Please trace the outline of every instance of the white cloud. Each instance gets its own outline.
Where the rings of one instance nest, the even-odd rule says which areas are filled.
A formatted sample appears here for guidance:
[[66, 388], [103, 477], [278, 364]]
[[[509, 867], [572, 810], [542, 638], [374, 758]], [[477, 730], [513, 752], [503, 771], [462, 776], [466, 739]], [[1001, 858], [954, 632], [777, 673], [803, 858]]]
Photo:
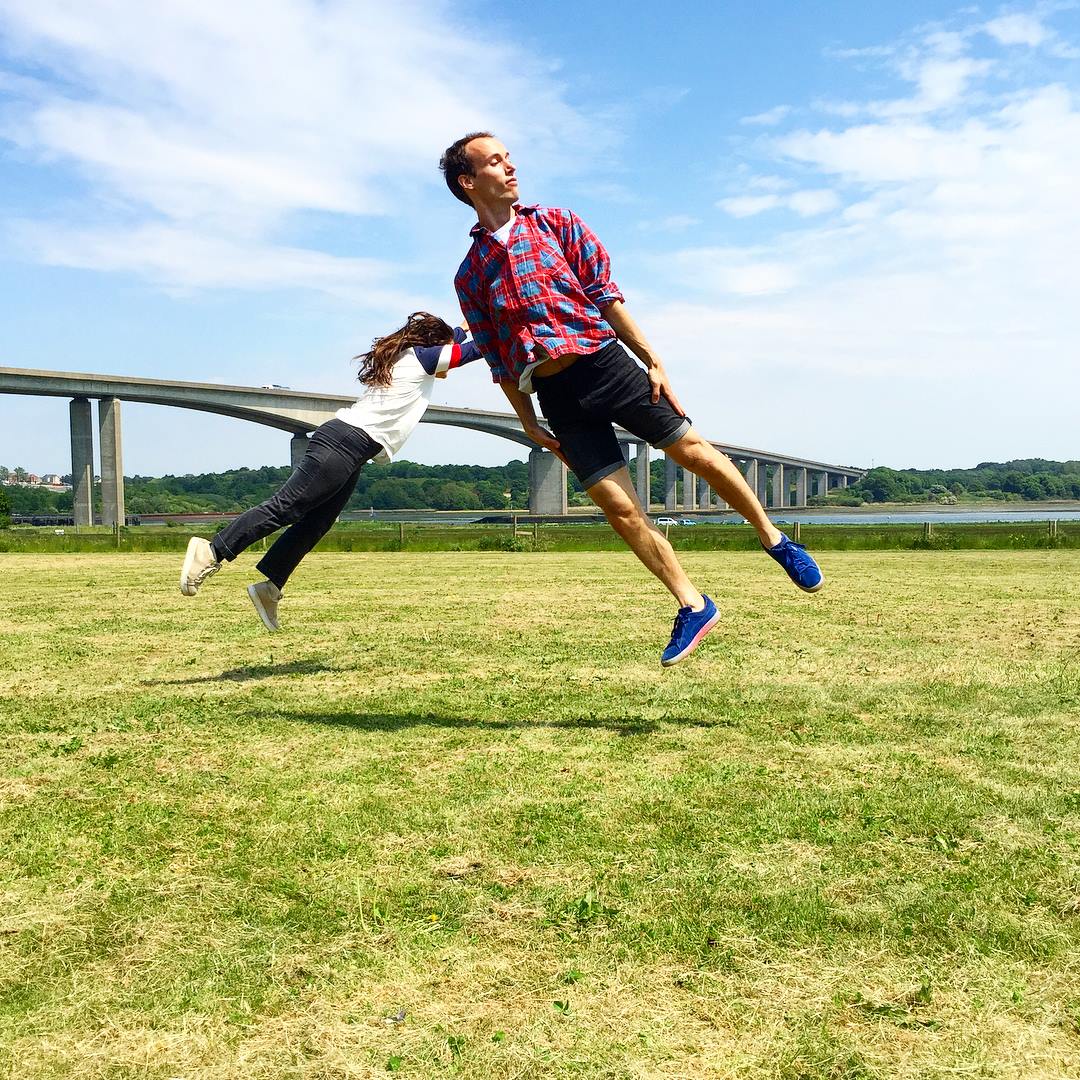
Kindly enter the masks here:
[[770, 210], [786, 208], [803, 217], [817, 216], [837, 208], [840, 204], [839, 196], [829, 188], [797, 191], [781, 195], [775, 194], [730, 197], [719, 201], [718, 206], [733, 217], [740, 218], [751, 217]]
[[[728, 212], [760, 212], [786, 207], [826, 213], [839, 207], [837, 189], [852, 197], [843, 212], [801, 225], [786, 217], [776, 223], [785, 230], [745, 247], [690, 247], [646, 265], [654, 291], [666, 278], [682, 292], [678, 302], [647, 304], [641, 316], [655, 344], [667, 355], [683, 398], [707, 403], [752, 372], [763, 388], [772, 380], [827, 383], [843, 406], [817, 396], [815, 421], [803, 429], [842, 430], [850, 423], [851, 400], [864, 397], [856, 424], [886, 452], [893, 426], [900, 425], [895, 444], [910, 444], [909, 417], [892, 414], [894, 399], [915, 403], [925, 394], [927, 411], [944, 420], [974, 394], [996, 431], [979, 433], [984, 445], [1010, 443], [995, 432], [1040, 400], [1075, 400], [1079, 392], [1075, 342], [1080, 339], [1080, 309], [1075, 300], [1075, 282], [1080, 279], [1080, 202], [1080, 102], [1073, 90], [1018, 66], [1020, 82], [992, 96], [973, 81], [987, 70], [978, 51], [942, 61], [939, 42], [910, 57], [916, 95], [859, 103], [856, 118], [803, 127], [757, 144], [778, 174], [799, 175], [806, 187], [723, 201]], [[743, 401], [730, 414], [737, 422], [766, 423], [768, 408]], [[700, 354], [702, 341], [709, 342], [709, 365], [683, 365], [680, 359]], [[1056, 430], [1041, 445], [1062, 447], [1072, 436]], [[965, 32], [959, 39], [975, 50], [980, 36]], [[860, 392], [849, 387], [852, 379], [876, 380]], [[930, 109], [931, 99], [950, 107]]]
[[721, 200], [718, 204], [723, 210], [732, 216], [739, 218], [750, 217], [781, 206], [781, 200], [779, 196], [774, 194], [743, 196], [732, 197]]
[[816, 189], [795, 192], [788, 196], [785, 201], [789, 207], [802, 217], [812, 217], [832, 211], [839, 206], [840, 201], [836, 193], [829, 189]]
[[1033, 13], [1013, 13], [1000, 16], [987, 22], [982, 28], [999, 43], [1005, 45], [1026, 45], [1032, 47], [1037, 47], [1049, 39], [1050, 35], [1042, 21]]
[[267, 289], [304, 288], [330, 293], [362, 307], [394, 306], [400, 310], [414, 302], [404, 291], [391, 290], [386, 283], [394, 277], [395, 267], [380, 259], [332, 256], [317, 251], [206, 234], [173, 225], [147, 224], [124, 230], [75, 229], [21, 221], [10, 229], [19, 243], [49, 265], [137, 274], [173, 293], [205, 288]]
[[774, 126], [780, 123], [789, 116], [792, 108], [788, 105], [779, 105], [770, 109], [757, 114], [742, 118], [740, 122], [747, 125], [768, 126]]
[[[0, 27], [8, 53], [47, 77], [7, 79], [12, 96], [0, 133], [28, 158], [75, 169], [90, 186], [81, 221], [76, 221], [78, 259], [87, 265], [145, 273], [163, 281], [175, 267], [178, 286], [197, 286], [200, 251], [209, 257], [200, 279], [207, 284], [219, 281], [213, 245], [196, 241], [174, 260], [137, 247], [161, 223], [276, 259], [276, 237], [293, 215], [312, 211], [356, 217], [395, 213], [425, 196], [448, 199], [436, 169], [438, 155], [454, 134], [489, 126], [509, 140], [527, 128], [531, 152], [545, 164], [556, 140], [603, 149], [615, 136], [567, 104], [552, 67], [501, 41], [500, 96], [495, 100], [475, 95], [462, 75], [482, 50], [495, 47], [436, 0], [403, 0], [391, 6], [371, 0], [277, 0], [269, 5], [258, 0], [166, 0], [145, 6], [122, 0], [0, 1]], [[286, 244], [278, 264], [296, 272], [298, 285], [353, 278], [355, 262], [328, 254], [305, 260]], [[236, 284], [258, 289], [263, 274], [242, 271]], [[51, 241], [36, 248], [44, 254], [59, 249]]]

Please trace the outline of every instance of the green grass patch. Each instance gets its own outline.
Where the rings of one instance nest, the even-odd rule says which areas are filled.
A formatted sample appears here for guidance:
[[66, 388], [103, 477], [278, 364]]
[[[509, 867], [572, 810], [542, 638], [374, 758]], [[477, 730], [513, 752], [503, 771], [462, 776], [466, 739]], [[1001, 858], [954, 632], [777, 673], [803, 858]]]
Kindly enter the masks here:
[[0, 1065], [10, 1077], [564, 1077], [1068, 1077], [1080, 1072], [1080, 600], [1076, 551], [833, 552], [822, 594], [802, 596], [760, 552], [686, 551], [685, 565], [725, 612], [722, 624], [688, 662], [666, 672], [658, 665], [674, 606], [630, 555], [611, 553], [315, 553], [287, 589], [279, 635], [266, 634], [245, 597], [257, 555], [247, 553], [188, 599], [178, 594], [176, 554], [4, 555], [0, 637]]
[[[372, 521], [341, 522], [318, 544], [318, 551], [395, 552], [456, 551], [571, 552], [626, 551], [624, 544], [605, 522], [532, 522], [521, 516], [514, 524], [454, 524]], [[1052, 534], [1048, 522], [934, 523], [928, 536], [921, 521], [880, 525], [857, 523], [831, 524], [801, 523], [801, 540], [816, 551], [935, 550], [1050, 550], [1080, 548], [1080, 521], [1060, 521]], [[184, 551], [189, 535], [213, 535], [218, 525], [184, 525], [176, 526], [131, 526], [117, 534], [111, 529], [66, 527], [60, 536], [53, 527], [21, 527], [0, 531], [0, 553], [17, 552], [59, 553], [158, 552]], [[703, 522], [695, 526], [675, 526], [665, 530], [677, 551], [758, 551], [760, 542], [750, 526]], [[274, 540], [270, 536], [255, 549], [263, 552]]]

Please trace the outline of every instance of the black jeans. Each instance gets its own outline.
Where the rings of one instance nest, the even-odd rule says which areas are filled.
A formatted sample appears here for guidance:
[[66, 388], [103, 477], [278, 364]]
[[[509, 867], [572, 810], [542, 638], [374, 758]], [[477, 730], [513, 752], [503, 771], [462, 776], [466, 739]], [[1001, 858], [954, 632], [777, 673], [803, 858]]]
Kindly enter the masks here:
[[259, 562], [256, 568], [281, 590], [297, 566], [332, 526], [350, 498], [364, 463], [383, 450], [366, 432], [335, 418], [320, 426], [313, 434], [304, 457], [282, 487], [269, 500], [241, 514], [210, 541], [217, 560], [231, 560], [256, 541], [283, 527], [287, 527]]

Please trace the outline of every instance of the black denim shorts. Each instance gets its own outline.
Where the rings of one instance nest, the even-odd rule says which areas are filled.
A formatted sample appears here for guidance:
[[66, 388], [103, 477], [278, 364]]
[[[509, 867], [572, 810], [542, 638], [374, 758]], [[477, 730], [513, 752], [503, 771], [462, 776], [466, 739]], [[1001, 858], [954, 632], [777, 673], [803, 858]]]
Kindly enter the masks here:
[[587, 489], [623, 466], [625, 462], [612, 425], [616, 423], [657, 449], [669, 447], [685, 435], [691, 426], [690, 418], [680, 415], [662, 394], [657, 404], [651, 401], [651, 384], [644, 370], [616, 340], [594, 353], [583, 356], [563, 371], [544, 377], [532, 377], [543, 414], [563, 453], [583, 487]]

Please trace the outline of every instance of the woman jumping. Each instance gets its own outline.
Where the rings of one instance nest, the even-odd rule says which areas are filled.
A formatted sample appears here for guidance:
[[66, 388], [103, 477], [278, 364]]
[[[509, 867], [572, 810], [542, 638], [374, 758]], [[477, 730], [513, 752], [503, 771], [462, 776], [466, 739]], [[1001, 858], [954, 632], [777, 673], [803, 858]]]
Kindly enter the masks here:
[[333, 525], [354, 491], [363, 463], [373, 459], [384, 463], [397, 453], [423, 416], [434, 388], [434, 379], [482, 356], [463, 331], [426, 312], [415, 312], [401, 329], [374, 340], [371, 349], [360, 356], [359, 380], [366, 388], [360, 399], [314, 431], [304, 457], [282, 487], [270, 499], [240, 515], [212, 539], [190, 538], [180, 577], [181, 593], [193, 597], [208, 578], [256, 541], [284, 527], [284, 531], [256, 566], [266, 579], [248, 586], [248, 595], [267, 630], [278, 630], [277, 610], [286, 582], [300, 562]]

